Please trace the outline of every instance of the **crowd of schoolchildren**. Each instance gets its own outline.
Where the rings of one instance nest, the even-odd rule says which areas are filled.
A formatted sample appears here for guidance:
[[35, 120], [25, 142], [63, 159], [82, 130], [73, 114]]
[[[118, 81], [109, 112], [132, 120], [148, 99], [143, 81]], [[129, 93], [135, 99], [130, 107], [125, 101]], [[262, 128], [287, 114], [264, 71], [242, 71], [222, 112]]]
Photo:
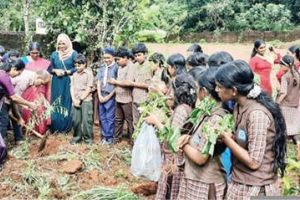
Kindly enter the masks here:
[[[191, 130], [191, 134], [182, 134], [178, 141], [179, 152], [175, 156], [164, 142], [162, 146], [163, 163], [161, 176], [158, 183], [156, 199], [235, 199], [247, 199], [251, 196], [280, 196], [278, 175], [283, 175], [286, 167], [286, 144], [289, 138], [300, 147], [298, 136], [300, 127], [297, 120], [299, 116], [300, 80], [299, 70], [300, 62], [300, 48], [293, 45], [283, 57], [272, 48], [267, 49], [265, 42], [260, 40], [255, 41], [252, 55], [249, 63], [242, 60], [236, 60], [226, 51], [217, 52], [209, 56], [204, 54], [200, 46], [195, 44], [188, 49], [188, 58], [180, 54], [172, 54], [166, 60], [163, 54], [157, 52], [150, 55], [145, 44], [139, 42], [130, 50], [124, 46], [116, 49], [111, 47], [103, 48], [102, 62], [93, 66], [97, 68], [94, 72], [87, 64], [87, 58], [73, 50], [71, 41], [67, 35], [61, 34], [57, 38], [56, 51], [51, 54], [50, 61], [43, 58], [39, 44], [35, 42], [30, 44], [28, 56], [20, 57], [17, 51], [12, 50], [7, 52], [1, 47], [0, 92], [0, 130], [2, 138], [6, 138], [8, 125], [12, 126], [16, 142], [23, 140], [23, 133], [31, 119], [35, 117], [40, 119], [34, 125], [34, 131], [44, 136], [47, 130], [53, 132], [69, 132], [73, 127], [74, 135], [70, 143], [75, 144], [82, 142], [89, 144], [98, 142], [93, 140], [93, 125], [97, 116], [101, 129], [101, 145], [111, 145], [120, 141], [125, 137], [130, 140], [140, 115], [139, 105], [146, 101], [149, 91], [160, 93], [168, 97], [168, 105], [171, 112], [170, 120], [172, 127], [182, 129], [193, 110], [202, 99], [209, 98], [217, 102], [210, 115], [204, 115]], [[202, 132], [204, 121], [215, 127], [227, 113], [233, 113], [235, 125], [234, 133], [221, 133], [212, 156], [201, 153], [207, 138]], [[225, 150], [231, 152], [232, 165], [230, 175], [226, 175], [221, 157]], [[163, 129], [165, 125], [156, 115], [151, 114], [144, 119], [148, 124], [152, 124], [158, 130]], [[278, 85], [272, 83], [274, 63], [280, 66], [277, 75]], [[51, 116], [42, 115], [52, 106]], [[255, 76], [259, 76], [259, 83], [253, 80]], [[126, 134], [123, 134], [126, 122]], [[177, 166], [170, 171], [172, 165]]]

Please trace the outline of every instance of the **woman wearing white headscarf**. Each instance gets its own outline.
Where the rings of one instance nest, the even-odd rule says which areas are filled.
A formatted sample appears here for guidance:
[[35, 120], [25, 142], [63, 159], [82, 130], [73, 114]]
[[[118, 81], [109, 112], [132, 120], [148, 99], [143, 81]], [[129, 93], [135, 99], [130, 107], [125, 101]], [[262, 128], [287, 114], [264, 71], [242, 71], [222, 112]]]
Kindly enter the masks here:
[[54, 110], [51, 114], [51, 125], [50, 130], [53, 132], [67, 133], [71, 129], [72, 125], [72, 117], [71, 113], [72, 103], [70, 92], [70, 80], [69, 76], [73, 74], [76, 70], [74, 64], [74, 60], [78, 53], [73, 49], [72, 43], [69, 37], [65, 34], [60, 34], [57, 39], [56, 51], [52, 53], [51, 58], [51, 65], [48, 71], [53, 74], [51, 85], [51, 103], [54, 107]]

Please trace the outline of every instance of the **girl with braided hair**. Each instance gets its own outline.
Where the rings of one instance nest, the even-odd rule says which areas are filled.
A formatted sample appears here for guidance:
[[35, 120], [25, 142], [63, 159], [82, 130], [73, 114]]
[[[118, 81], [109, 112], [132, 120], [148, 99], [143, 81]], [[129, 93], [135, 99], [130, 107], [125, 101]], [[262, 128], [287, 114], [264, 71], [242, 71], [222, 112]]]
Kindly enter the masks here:
[[[170, 124], [172, 128], [181, 130], [191, 113], [195, 105], [197, 97], [196, 91], [197, 89], [196, 84], [191, 76], [185, 73], [177, 76], [176, 77], [172, 85], [174, 92], [174, 106], [175, 108], [170, 120], [171, 122]], [[162, 173], [158, 185], [158, 187], [155, 199], [177, 199], [181, 179], [183, 175], [183, 153], [172, 154], [172, 153], [168, 147], [166, 141], [162, 145], [162, 150], [164, 157], [162, 169]], [[146, 118], [146, 123], [155, 125], [160, 131], [164, 128], [164, 124], [154, 115], [151, 115]]]
[[254, 75], [246, 61], [237, 60], [221, 66], [218, 70], [216, 76], [216, 90], [223, 103], [229, 100], [236, 101], [234, 112], [235, 129], [233, 133], [221, 133], [220, 138], [230, 149], [233, 155], [232, 164], [232, 181], [229, 185], [226, 199], [237, 199], [241, 200], [248, 199], [252, 196], [277, 196], [281, 195], [278, 183], [278, 171], [283, 177], [286, 166], [285, 158], [286, 154], [286, 125], [281, 111], [278, 104], [275, 103], [270, 96], [254, 83]]
[[277, 102], [280, 106], [286, 123], [287, 129], [287, 134], [290, 140], [291, 138], [294, 144], [298, 144], [300, 147], [300, 143], [297, 140], [297, 136], [299, 133], [299, 124], [297, 120], [299, 113], [297, 109], [299, 105], [299, 101], [300, 95], [299, 91], [300, 89], [300, 77], [299, 73], [295, 69], [294, 60], [293, 56], [289, 55], [284, 55], [280, 62], [281, 68], [285, 73], [281, 79], [281, 85], [278, 97]]

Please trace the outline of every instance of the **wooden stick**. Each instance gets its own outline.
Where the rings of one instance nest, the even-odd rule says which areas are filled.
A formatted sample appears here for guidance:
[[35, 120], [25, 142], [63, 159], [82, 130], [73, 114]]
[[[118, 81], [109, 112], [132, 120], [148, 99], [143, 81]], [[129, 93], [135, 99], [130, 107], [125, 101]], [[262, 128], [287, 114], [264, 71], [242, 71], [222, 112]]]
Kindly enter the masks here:
[[[28, 130], [29, 130], [33, 133], [40, 138], [44, 138], [45, 137], [38, 132], [30, 128], [29, 126], [25, 125], [23, 126]], [[11, 115], [10, 114], [10, 118], [17, 122], [18, 122], [18, 120], [15, 116]]]

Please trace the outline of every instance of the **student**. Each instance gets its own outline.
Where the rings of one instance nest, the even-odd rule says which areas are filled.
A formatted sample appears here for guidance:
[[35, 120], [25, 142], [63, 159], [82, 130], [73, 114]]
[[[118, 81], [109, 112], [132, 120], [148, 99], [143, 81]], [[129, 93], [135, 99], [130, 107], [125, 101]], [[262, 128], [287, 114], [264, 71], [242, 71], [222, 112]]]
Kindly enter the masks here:
[[[300, 47], [298, 45], [294, 45], [290, 47], [289, 46], [287, 53], [287, 55], [289, 55], [293, 56], [295, 61], [294, 63], [296, 71], [299, 71], [300, 65]], [[279, 82], [281, 82], [281, 80], [282, 76], [287, 72], [283, 69], [281, 69], [276, 73], [276, 77]], [[280, 65], [280, 62], [279, 63]]]
[[34, 110], [38, 107], [35, 103], [27, 101], [15, 93], [13, 85], [10, 78], [16, 77], [19, 76], [24, 69], [25, 67], [24, 63], [20, 60], [16, 60], [18, 61], [13, 61], [5, 63], [3, 70], [0, 70], [0, 125], [0, 131], [4, 140], [6, 137], [7, 131], [7, 127], [9, 122], [8, 115], [8, 109], [9, 105], [5, 102], [5, 97], [7, 97], [11, 100], [11, 104], [12, 110], [15, 116], [17, 117], [18, 121], [17, 123], [20, 125], [24, 125], [24, 120], [22, 119], [18, 109], [15, 103], [28, 106], [30, 108]]
[[[187, 74], [183, 74], [176, 77], [174, 83], [171, 87], [174, 87], [174, 104], [175, 108], [173, 113], [171, 117], [171, 127], [175, 129], [181, 129], [189, 117], [192, 110], [195, 106], [197, 96], [196, 91], [196, 84], [191, 76]], [[162, 146], [164, 157], [162, 169], [162, 173], [158, 185], [158, 187], [155, 199], [169, 199], [173, 200], [177, 199], [181, 177], [183, 176], [182, 165], [183, 156], [182, 153], [177, 153], [175, 156], [169, 149], [165, 141]], [[159, 130], [163, 129], [164, 125], [155, 115], [152, 114], [146, 118], [146, 123], [155, 125]], [[173, 170], [169, 169], [176, 165], [180, 165]]]
[[116, 55], [116, 59], [119, 66], [118, 72], [117, 79], [113, 79], [109, 80], [109, 83], [116, 85], [116, 110], [115, 129], [115, 133], [114, 137], [115, 141], [120, 141], [122, 137], [122, 136], [124, 121], [126, 121], [128, 126], [128, 132], [127, 136], [130, 141], [134, 130], [133, 126], [132, 105], [132, 88], [127, 86], [124, 82], [129, 81], [129, 76], [130, 71], [133, 66], [133, 64], [130, 60], [130, 56], [129, 52], [126, 48], [122, 47], [120, 47], [117, 51]]
[[144, 43], [138, 43], [132, 50], [132, 52], [135, 58], [136, 63], [135, 65], [130, 72], [131, 81], [129, 85], [133, 88], [132, 92], [133, 100], [132, 110], [133, 116], [133, 121], [134, 125], [136, 125], [140, 116], [140, 114], [138, 110], [139, 104], [145, 102], [148, 96], [148, 88], [152, 77], [151, 74], [151, 69], [149, 65], [149, 63], [147, 59], [148, 50]]
[[1, 69], [4, 62], [3, 57], [4, 56], [6, 52], [4, 47], [1, 45], [0, 46], [0, 69]]
[[187, 67], [188, 71], [189, 71], [194, 68], [196, 67], [205, 68], [203, 69], [207, 68], [208, 57], [209, 59], [208, 55], [198, 52], [196, 52], [187, 57], [186, 61], [187, 63]]
[[286, 143], [285, 138], [286, 128], [283, 116], [278, 105], [272, 100], [270, 96], [263, 92], [259, 86], [255, 85], [253, 80], [254, 76], [249, 66], [246, 62], [240, 60], [236, 60], [220, 67], [216, 75], [216, 90], [223, 103], [229, 100], [235, 100], [237, 103], [234, 111], [235, 127], [234, 136], [230, 133], [221, 133], [220, 137], [225, 144], [229, 147], [233, 154], [232, 175], [232, 181], [229, 185], [227, 193], [227, 199], [248, 199], [252, 196], [280, 196], [280, 190], [277, 182], [278, 180], [277, 171], [283, 176], [286, 165], [285, 159], [286, 153]]
[[170, 81], [168, 76], [165, 70], [165, 59], [163, 55], [159, 53], [153, 53], [149, 58], [149, 62], [151, 67], [152, 73], [152, 77], [151, 82], [149, 86], [149, 91], [160, 92], [158, 93], [165, 94], [167, 91], [167, 86], [166, 86], [169, 82]]
[[117, 78], [118, 66], [114, 59], [115, 53], [114, 49], [110, 47], [106, 47], [103, 52], [103, 57], [104, 63], [99, 69], [97, 74], [98, 82], [97, 87], [98, 95], [99, 103], [100, 101], [99, 108], [99, 118], [101, 123], [102, 133], [102, 139], [101, 143], [110, 145], [114, 143], [115, 116], [116, 103], [115, 98], [115, 86], [109, 83], [108, 80]]
[[229, 62], [233, 61], [233, 59], [232, 55], [227, 52], [223, 51], [219, 51], [221, 52], [216, 52], [209, 56], [208, 61], [208, 66], [211, 67], [220, 67], [220, 66]]
[[228, 111], [223, 108], [221, 100], [215, 90], [215, 75], [217, 71], [217, 68], [209, 68], [202, 73], [198, 79], [199, 88], [198, 93], [198, 97], [200, 101], [204, 98], [207, 97], [217, 102], [217, 106], [212, 111], [210, 115], [202, 116], [200, 122], [193, 128], [191, 136], [186, 134], [181, 136], [178, 143], [179, 147], [184, 153], [185, 157], [184, 176], [181, 181], [178, 198], [183, 200], [206, 199], [224, 199], [226, 184], [225, 172], [221, 163], [221, 155], [226, 147], [224, 144], [218, 142], [215, 147], [214, 155], [212, 156], [206, 155], [201, 153], [208, 138], [202, 133], [203, 124], [207, 122], [211, 126], [217, 126], [224, 116], [229, 113]]
[[93, 85], [93, 80], [94, 80], [92, 72], [90, 69], [87, 69], [87, 63], [86, 58], [82, 54], [78, 54], [74, 60], [74, 64], [77, 70], [71, 78], [71, 89], [70, 89], [73, 106], [72, 110], [73, 116], [72, 124], [74, 131], [74, 136], [70, 143], [73, 144], [79, 143], [82, 139], [86, 144], [92, 144], [93, 140], [93, 116], [92, 93], [91, 93]]
[[186, 62], [185, 58], [180, 54], [172, 54], [174, 55], [169, 56], [167, 60], [167, 70], [170, 77], [174, 80], [177, 75], [179, 75], [183, 73], [187, 73]]
[[[272, 67], [275, 61], [275, 59], [271, 61], [268, 60], [265, 55], [266, 53], [266, 45], [264, 41], [260, 40], [256, 40], [254, 43], [254, 47], [252, 51], [251, 58], [249, 64], [253, 72], [259, 76], [260, 80], [260, 85], [263, 91], [265, 91], [267, 94], [272, 95], [271, 75]], [[280, 56], [279, 53], [278, 56]]]
[[296, 119], [298, 118], [298, 110], [300, 94], [299, 92], [300, 88], [300, 77], [299, 73], [295, 69], [294, 60], [293, 56], [285, 55], [282, 59], [280, 63], [281, 67], [281, 70], [285, 71], [285, 73], [281, 79], [281, 86], [279, 94], [277, 98], [277, 102], [280, 106], [286, 123], [287, 129], [287, 134], [290, 139], [292, 139], [294, 144], [298, 144], [299, 147], [300, 145], [299, 141], [296, 139], [299, 134], [299, 127], [300, 129], [299, 123]]
[[188, 56], [192, 54], [197, 52], [202, 53], [203, 53], [202, 47], [198, 44], [195, 43], [190, 46], [189, 47], [187, 50]]

